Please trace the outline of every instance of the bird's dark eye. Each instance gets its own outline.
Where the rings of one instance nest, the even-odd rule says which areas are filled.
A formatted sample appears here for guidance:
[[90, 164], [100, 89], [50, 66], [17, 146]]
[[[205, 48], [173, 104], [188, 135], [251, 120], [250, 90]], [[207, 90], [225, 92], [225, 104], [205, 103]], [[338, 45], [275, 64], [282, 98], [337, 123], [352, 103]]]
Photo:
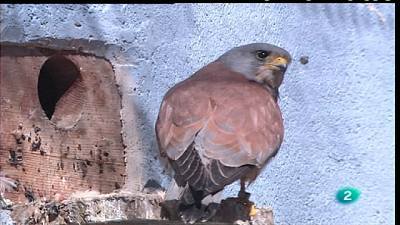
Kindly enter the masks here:
[[256, 57], [261, 60], [265, 59], [269, 54], [269, 52], [261, 50], [260, 50], [256, 52]]

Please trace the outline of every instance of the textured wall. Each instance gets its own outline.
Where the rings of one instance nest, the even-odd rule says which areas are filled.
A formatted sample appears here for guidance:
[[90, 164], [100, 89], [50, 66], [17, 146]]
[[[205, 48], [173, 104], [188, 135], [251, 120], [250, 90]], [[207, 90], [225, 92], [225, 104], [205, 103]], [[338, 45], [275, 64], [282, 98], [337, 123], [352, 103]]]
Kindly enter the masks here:
[[[288, 50], [294, 58], [281, 89], [281, 105], [285, 121], [286, 135], [280, 152], [250, 189], [254, 201], [260, 205], [271, 205], [274, 209], [277, 224], [394, 224], [394, 22], [394, 4], [262, 4], [258, 5], [234, 4], [175, 4], [171, 5], [1, 5], [1, 41], [24, 42], [45, 37], [61, 39], [83, 39], [104, 41], [108, 47], [91, 50], [103, 52], [113, 64], [121, 87], [123, 105], [122, 114], [125, 143], [128, 147], [128, 189], [139, 189], [148, 178], [155, 178], [167, 186], [168, 180], [162, 173], [158, 161], [153, 128], [160, 102], [164, 93], [177, 82], [185, 78], [232, 47], [253, 42], [267, 42], [281, 46]], [[355, 186], [362, 191], [359, 202], [348, 205], [341, 205], [335, 201], [335, 191], [345, 185]], [[234, 195], [239, 188], [236, 184], [227, 189], [227, 195]], [[299, 62], [300, 56], [309, 56], [309, 63], [304, 65]], [[133, 162], [144, 167], [140, 170], [134, 170]]]

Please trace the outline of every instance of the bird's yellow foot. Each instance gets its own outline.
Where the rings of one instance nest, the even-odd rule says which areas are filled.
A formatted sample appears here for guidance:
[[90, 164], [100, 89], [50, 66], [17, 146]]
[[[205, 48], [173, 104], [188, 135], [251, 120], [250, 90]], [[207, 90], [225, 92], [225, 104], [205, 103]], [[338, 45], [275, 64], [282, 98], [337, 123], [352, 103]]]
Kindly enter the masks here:
[[256, 215], [257, 214], [257, 210], [254, 204], [252, 204], [250, 209], [249, 216], [252, 217]]

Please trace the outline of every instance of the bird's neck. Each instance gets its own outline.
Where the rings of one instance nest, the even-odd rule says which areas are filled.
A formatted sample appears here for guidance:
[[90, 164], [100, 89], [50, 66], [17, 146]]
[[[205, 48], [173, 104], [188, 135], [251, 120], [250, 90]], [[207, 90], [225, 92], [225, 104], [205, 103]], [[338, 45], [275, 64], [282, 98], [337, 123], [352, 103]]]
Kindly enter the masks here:
[[273, 97], [276, 103], [279, 98], [279, 91], [277, 87], [275, 87], [275, 88], [270, 85], [271, 84], [265, 83], [264, 82], [263, 86]]

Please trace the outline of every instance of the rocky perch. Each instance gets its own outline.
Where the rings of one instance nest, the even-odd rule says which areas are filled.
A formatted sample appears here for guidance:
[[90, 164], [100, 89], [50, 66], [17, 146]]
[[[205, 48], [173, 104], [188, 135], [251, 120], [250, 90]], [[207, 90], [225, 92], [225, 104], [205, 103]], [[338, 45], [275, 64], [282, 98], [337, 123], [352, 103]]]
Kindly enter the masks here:
[[[25, 204], [14, 205], [10, 209], [11, 217], [16, 224], [70, 224], [115, 225], [119, 224], [136, 225], [175, 225], [183, 223], [176, 214], [175, 206], [177, 208], [176, 201], [163, 202], [164, 196], [164, 192], [152, 193], [153, 194], [122, 192], [107, 194], [100, 194], [96, 192], [82, 192], [73, 195], [67, 200], [56, 202], [37, 201]], [[237, 224], [246, 225], [273, 225], [273, 213], [271, 208], [256, 208], [252, 207], [253, 203], [249, 201], [244, 202], [236, 198], [227, 198], [221, 202], [215, 215], [208, 222], [196, 223], [206, 225], [210, 224], [217, 225]]]

